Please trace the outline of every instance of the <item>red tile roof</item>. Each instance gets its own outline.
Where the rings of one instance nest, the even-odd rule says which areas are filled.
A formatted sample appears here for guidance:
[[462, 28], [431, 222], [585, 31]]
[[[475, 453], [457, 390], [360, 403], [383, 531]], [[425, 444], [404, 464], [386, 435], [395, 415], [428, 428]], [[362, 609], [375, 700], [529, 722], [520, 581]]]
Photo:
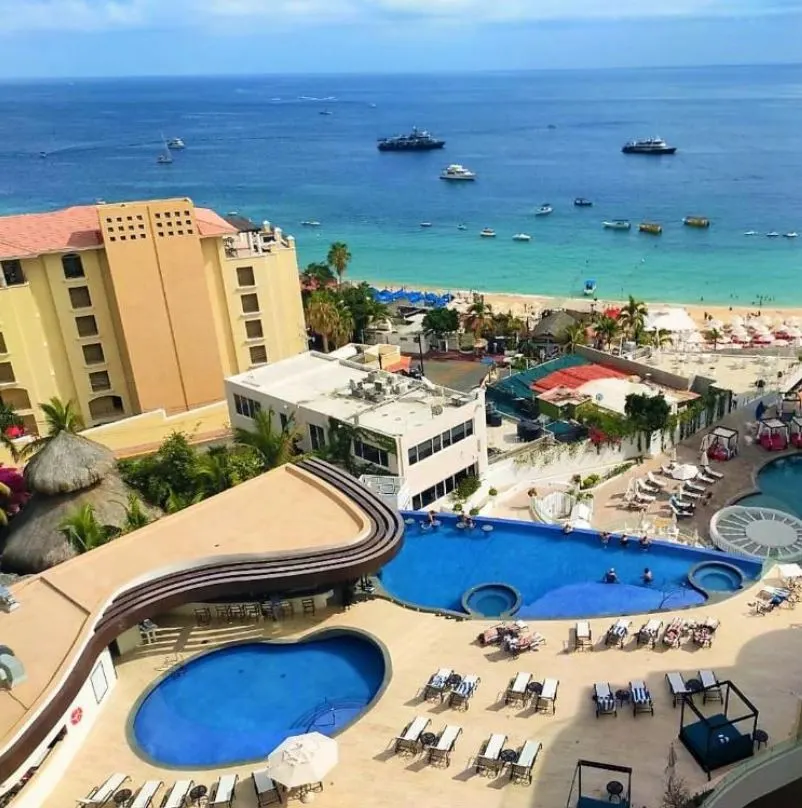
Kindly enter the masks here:
[[[0, 217], [0, 258], [26, 258], [48, 253], [97, 248], [104, 244], [99, 226], [98, 209], [93, 205], [71, 207], [51, 212]], [[212, 237], [237, 232], [234, 228], [213, 211], [205, 208], [195, 208], [195, 215], [201, 237]]]
[[587, 364], [567, 368], [550, 374], [540, 379], [531, 386], [532, 390], [539, 393], [559, 387], [575, 390], [588, 382], [599, 379], [612, 378], [627, 378], [629, 374], [598, 364]]

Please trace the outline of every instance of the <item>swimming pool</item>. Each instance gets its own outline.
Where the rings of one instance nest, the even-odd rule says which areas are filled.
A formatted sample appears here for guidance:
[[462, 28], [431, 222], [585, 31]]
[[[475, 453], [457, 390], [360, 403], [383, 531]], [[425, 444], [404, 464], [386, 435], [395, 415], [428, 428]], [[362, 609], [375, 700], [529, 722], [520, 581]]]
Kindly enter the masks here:
[[[688, 584], [688, 571], [705, 560], [724, 560], [740, 569], [748, 582], [760, 576], [761, 564], [743, 558], [656, 541], [644, 552], [633, 539], [623, 548], [616, 537], [605, 548], [596, 532], [576, 530], [569, 535], [552, 526], [505, 520], [484, 520], [473, 530], [456, 530], [454, 517], [440, 515], [441, 527], [423, 530], [421, 514], [404, 514], [415, 521], [407, 527], [401, 551], [380, 573], [381, 584], [391, 596], [420, 606], [463, 613], [462, 598], [468, 589], [489, 581], [506, 583], [520, 591], [523, 600], [515, 616], [521, 618], [574, 618], [673, 609], [705, 603], [705, 596]], [[615, 567], [619, 584], [601, 583], [605, 571]], [[641, 579], [646, 566], [653, 572], [653, 582], [647, 586]], [[485, 532], [481, 526], [493, 526], [492, 532]]]
[[262, 760], [288, 736], [313, 731], [332, 736], [358, 717], [373, 701], [385, 682], [386, 665], [383, 650], [367, 636], [354, 632], [330, 631], [300, 643], [247, 643], [224, 647], [192, 659], [156, 683], [133, 709], [128, 738], [139, 754], [158, 766], [193, 768], [231, 765]]
[[737, 505], [748, 506], [761, 506], [777, 509], [793, 515], [802, 518], [802, 498], [799, 493], [802, 489], [802, 454], [797, 454], [775, 460], [764, 466], [757, 475], [756, 484], [760, 489], [760, 493], [749, 495], [738, 501]]

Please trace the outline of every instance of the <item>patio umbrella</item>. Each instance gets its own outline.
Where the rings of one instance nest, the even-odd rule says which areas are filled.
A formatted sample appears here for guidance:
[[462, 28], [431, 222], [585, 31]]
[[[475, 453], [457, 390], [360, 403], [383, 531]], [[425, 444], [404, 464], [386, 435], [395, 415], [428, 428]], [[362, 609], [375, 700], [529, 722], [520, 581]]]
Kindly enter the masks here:
[[267, 760], [267, 769], [269, 777], [288, 788], [292, 788], [320, 782], [338, 762], [338, 745], [336, 741], [316, 732], [313, 732], [288, 738], [270, 754]]
[[674, 468], [670, 475], [677, 480], [686, 481], [691, 480], [697, 476], [698, 472], [697, 466], [690, 464], [682, 464]]

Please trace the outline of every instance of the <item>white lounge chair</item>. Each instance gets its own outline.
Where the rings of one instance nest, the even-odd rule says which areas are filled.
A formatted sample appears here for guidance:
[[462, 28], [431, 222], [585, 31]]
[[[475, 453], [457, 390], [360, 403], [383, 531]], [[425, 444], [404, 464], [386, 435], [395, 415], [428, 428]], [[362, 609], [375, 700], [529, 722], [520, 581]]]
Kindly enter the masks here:
[[95, 788], [84, 798], [76, 800], [83, 805], [104, 805], [111, 800], [115, 792], [129, 779], [128, 775], [120, 773], [115, 773], [108, 778], [101, 786]]
[[193, 780], [176, 781], [165, 797], [162, 804], [162, 808], [184, 808], [188, 795], [194, 784]]
[[642, 478], [636, 478], [636, 484], [641, 492], [648, 495], [656, 495], [662, 490], [648, 481], [648, 479]]
[[394, 749], [395, 753], [415, 754], [421, 750], [420, 737], [429, 725], [431, 719], [425, 716], [417, 716], [395, 740]]
[[442, 766], [446, 767], [450, 765], [450, 755], [454, 748], [457, 740], [462, 731], [461, 727], [454, 725], [447, 725], [440, 735], [436, 744], [429, 749], [428, 762], [433, 765]]
[[150, 808], [152, 801], [159, 789], [163, 785], [162, 781], [147, 781], [139, 790], [129, 808]]
[[429, 701], [437, 698], [442, 699], [446, 692], [447, 683], [449, 678], [452, 674], [454, 670], [447, 668], [441, 668], [436, 673], [431, 676], [424, 689], [424, 700]]
[[639, 490], [635, 493], [635, 499], [637, 502], [649, 504], [655, 501], [656, 497], [653, 495], [644, 493], [641, 489], [637, 489]]
[[703, 697], [703, 704], [709, 701], [723, 702], [723, 696], [719, 682], [715, 674], [712, 670], [699, 670], [698, 673], [703, 689], [702, 693]]
[[653, 702], [649, 691], [643, 680], [632, 680], [629, 686], [631, 699], [633, 707], [633, 715], [636, 716], [640, 713], [645, 713], [654, 714]]
[[703, 494], [707, 491], [703, 486], [699, 485], [694, 482], [690, 481], [686, 481], [683, 486], [688, 490], [692, 491], [699, 494]]
[[234, 799], [236, 785], [238, 781], [238, 774], [221, 776], [212, 787], [207, 804], [216, 808], [220, 808], [220, 806], [226, 806], [230, 807]]
[[708, 465], [703, 465], [702, 468], [704, 473], [716, 479], [723, 479], [724, 474], [715, 470]]
[[612, 715], [617, 716], [617, 708], [615, 699], [608, 682], [596, 682], [594, 686], [596, 716], [597, 718], [601, 715]]
[[474, 694], [481, 680], [478, 675], [468, 675], [463, 678], [459, 685], [452, 690], [449, 699], [449, 706], [459, 709], [463, 709], [467, 710], [469, 707], [470, 700]]
[[686, 497], [693, 501], [701, 499], [701, 494], [693, 491], [687, 488], [687, 485], [685, 485], [680, 489], [681, 497], [682, 498]]
[[500, 754], [503, 749], [507, 739], [507, 735], [502, 733], [492, 734], [484, 745], [480, 753], [476, 758], [475, 769], [477, 774], [486, 775], [497, 776], [503, 767], [503, 762], [500, 758]]
[[622, 648], [629, 633], [631, 625], [631, 621], [625, 618], [622, 618], [618, 620], [609, 628], [605, 637], [605, 645], [615, 645]]
[[534, 740], [527, 740], [524, 744], [519, 752], [517, 760], [511, 765], [510, 772], [510, 780], [516, 783], [524, 783], [528, 785], [532, 783], [532, 771], [542, 746], [541, 742]]
[[269, 805], [276, 803], [280, 803], [281, 799], [277, 788], [273, 780], [269, 777], [267, 769], [262, 769], [252, 772], [252, 778], [257, 801], [258, 808], [264, 808]]
[[719, 478], [713, 476], [708, 474], [705, 469], [698, 474], [696, 479], [708, 485], [713, 484], [717, 482]]
[[506, 691], [504, 700], [506, 705], [518, 704], [525, 705], [529, 696], [528, 689], [527, 689], [532, 677], [530, 673], [520, 671], [510, 683]]
[[559, 684], [559, 679], [547, 678], [544, 682], [540, 693], [537, 697], [536, 704], [536, 711], [541, 712], [548, 712], [550, 706], [553, 715], [556, 711], [556, 703]]
[[658, 480], [652, 471], [648, 471], [646, 477], [647, 481], [654, 487], [660, 490], [664, 489], [666, 485], [665, 482]]
[[690, 694], [684, 679], [679, 672], [670, 672], [666, 674], [666, 678], [672, 697], [674, 708], [678, 704], [681, 699]]
[[591, 627], [588, 621], [578, 621], [575, 626], [574, 637], [574, 650], [592, 650], [593, 647]]
[[646, 645], [651, 648], [653, 648], [657, 640], [660, 631], [663, 625], [663, 621], [657, 618], [651, 618], [647, 623], [642, 626], [638, 633], [636, 641], [636, 645]]

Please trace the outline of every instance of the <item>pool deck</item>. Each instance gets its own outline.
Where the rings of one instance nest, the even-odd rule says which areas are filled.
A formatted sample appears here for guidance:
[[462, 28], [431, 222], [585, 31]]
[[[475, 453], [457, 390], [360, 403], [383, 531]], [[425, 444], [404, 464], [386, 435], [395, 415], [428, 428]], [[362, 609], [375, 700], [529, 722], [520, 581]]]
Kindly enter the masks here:
[[[165, 660], [178, 652], [183, 658], [235, 640], [296, 637], [319, 628], [352, 627], [373, 633], [388, 649], [393, 668], [389, 686], [375, 707], [340, 735], [340, 763], [325, 780], [325, 791], [316, 800], [332, 808], [350, 808], [368, 800], [373, 808], [439, 808], [444, 804], [480, 808], [565, 808], [576, 760], [583, 757], [633, 767], [633, 806], [660, 805], [669, 744], [676, 740], [681, 711], [672, 708], [664, 674], [679, 670], [689, 679], [700, 668], [714, 669], [720, 680], [732, 679], [760, 710], [759, 726], [769, 733], [770, 745], [787, 739], [795, 731], [800, 708], [799, 683], [802, 679], [802, 626], [798, 612], [784, 608], [761, 618], [748, 615], [754, 588], [714, 606], [675, 613], [686, 618], [718, 617], [722, 622], [711, 649], [698, 649], [687, 641], [678, 649], [636, 647], [633, 639], [622, 651], [598, 646], [612, 619], [590, 620], [596, 647], [591, 653], [567, 651], [573, 621], [529, 621], [531, 627], [546, 636], [546, 647], [513, 660], [495, 648], [485, 650], [473, 642], [477, 633], [495, 621], [457, 621], [409, 610], [381, 600], [360, 603], [347, 611], [320, 613], [314, 618], [295, 618], [283, 624], [266, 623], [202, 627], [161, 619], [158, 640], [129, 654], [118, 665], [119, 682], [60, 785], [48, 803], [48, 808], [74, 808], [75, 800], [116, 770], [131, 775], [135, 787], [151, 777], [171, 782], [186, 775], [208, 786], [220, 773], [239, 772], [236, 808], [250, 808], [257, 804], [248, 777], [254, 765], [225, 770], [186, 772], [155, 769], [136, 756], [126, 741], [125, 728], [133, 704], [149, 684], [163, 672]], [[531, 787], [511, 785], [506, 778], [488, 779], [477, 776], [469, 764], [484, 740], [497, 731], [510, 736], [504, 747], [519, 746], [526, 739], [539, 739], [543, 744]], [[430, 716], [434, 732], [449, 723], [464, 727], [448, 770], [426, 766], [422, 759], [399, 758], [387, 752], [390, 741], [418, 714]], [[655, 715], [634, 717], [627, 707], [616, 717], [595, 718], [590, 688], [595, 681], [608, 681], [615, 691], [637, 677], [645, 680], [655, 702]], [[560, 679], [556, 715], [534, 715], [530, 709], [504, 707], [499, 696], [518, 671]], [[478, 674], [482, 681], [467, 713], [454, 711], [442, 705], [420, 702], [418, 693], [430, 675], [440, 667], [450, 667], [463, 675]], [[708, 788], [707, 778], [680, 743], [675, 743], [678, 773], [693, 791]], [[633, 617], [633, 630], [648, 620]], [[668, 622], [672, 612], [659, 617]]]

